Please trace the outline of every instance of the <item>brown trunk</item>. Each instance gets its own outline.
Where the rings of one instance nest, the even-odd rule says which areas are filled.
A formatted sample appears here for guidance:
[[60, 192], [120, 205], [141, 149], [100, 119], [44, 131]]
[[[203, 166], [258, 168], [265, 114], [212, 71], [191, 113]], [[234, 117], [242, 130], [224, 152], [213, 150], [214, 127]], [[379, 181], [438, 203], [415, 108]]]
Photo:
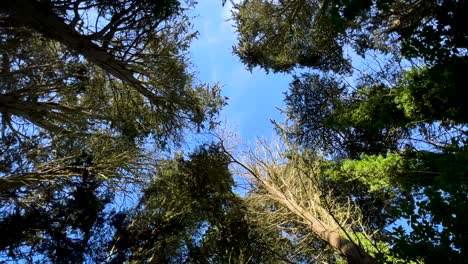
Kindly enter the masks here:
[[360, 246], [355, 244], [343, 237], [336, 231], [325, 231], [321, 237], [323, 239], [329, 243], [332, 247], [338, 251], [347, 259], [348, 263], [353, 264], [367, 264], [376, 263], [376, 261], [369, 255]]
[[277, 201], [284, 205], [286, 207], [292, 212], [304, 220], [309, 223], [309, 228], [311, 232], [330, 245], [334, 249], [347, 259], [348, 263], [353, 264], [366, 264], [377, 263], [363, 248], [340, 235], [338, 230], [319, 220], [293, 200], [286, 197], [283, 193], [264, 181], [263, 183], [271, 194], [275, 196]]

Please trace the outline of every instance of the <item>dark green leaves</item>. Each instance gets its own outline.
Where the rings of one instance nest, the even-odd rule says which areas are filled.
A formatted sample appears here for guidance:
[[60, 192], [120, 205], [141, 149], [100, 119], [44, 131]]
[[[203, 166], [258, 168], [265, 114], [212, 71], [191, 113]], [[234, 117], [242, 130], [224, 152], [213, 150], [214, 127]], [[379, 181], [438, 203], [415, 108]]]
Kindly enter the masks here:
[[267, 71], [280, 72], [288, 72], [297, 67], [309, 67], [340, 72], [345, 72], [349, 70], [349, 64], [343, 53], [343, 47], [329, 20], [329, 3], [317, 1], [291, 1], [287, 3], [256, 0], [252, 1], [245, 1], [235, 6], [234, 18], [239, 32], [239, 44], [234, 48], [234, 52], [249, 69], [259, 66]]

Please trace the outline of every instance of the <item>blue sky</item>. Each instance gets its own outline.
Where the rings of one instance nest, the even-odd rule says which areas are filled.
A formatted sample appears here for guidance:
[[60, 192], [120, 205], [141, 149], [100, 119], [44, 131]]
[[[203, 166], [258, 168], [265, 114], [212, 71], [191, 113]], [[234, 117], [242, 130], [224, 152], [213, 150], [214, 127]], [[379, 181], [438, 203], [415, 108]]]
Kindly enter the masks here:
[[283, 108], [284, 93], [288, 88], [291, 79], [289, 75], [274, 74], [266, 74], [263, 70], [255, 69], [251, 74], [236, 56], [232, 54], [232, 47], [236, 42], [236, 34], [233, 22], [229, 20], [231, 15], [230, 11], [232, 6], [228, 1], [223, 8], [221, 0], [200, 0], [193, 13], [197, 16], [193, 21], [195, 28], [199, 33], [198, 39], [193, 42], [191, 48], [192, 62], [200, 82], [207, 83], [219, 83], [222, 88], [222, 94], [229, 98], [228, 103], [220, 117], [224, 124], [230, 132], [236, 132], [243, 143], [253, 143], [258, 137], [271, 137], [274, 133], [270, 119], [283, 120], [284, 116], [280, 114], [277, 108]]

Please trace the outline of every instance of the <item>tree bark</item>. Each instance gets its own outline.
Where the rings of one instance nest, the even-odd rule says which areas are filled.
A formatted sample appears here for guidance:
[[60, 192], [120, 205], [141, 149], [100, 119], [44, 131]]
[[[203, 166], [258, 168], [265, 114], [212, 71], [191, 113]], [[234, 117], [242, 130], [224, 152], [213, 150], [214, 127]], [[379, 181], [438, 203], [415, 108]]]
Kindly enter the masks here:
[[267, 189], [275, 198], [275, 199], [293, 213], [304, 220], [308, 223], [310, 231], [327, 243], [347, 259], [348, 263], [353, 264], [372, 264], [376, 262], [363, 248], [345, 238], [339, 234], [339, 229], [334, 228], [314, 217], [311, 213], [306, 210], [295, 201], [285, 196], [285, 194], [267, 182], [262, 180], [263, 184]]

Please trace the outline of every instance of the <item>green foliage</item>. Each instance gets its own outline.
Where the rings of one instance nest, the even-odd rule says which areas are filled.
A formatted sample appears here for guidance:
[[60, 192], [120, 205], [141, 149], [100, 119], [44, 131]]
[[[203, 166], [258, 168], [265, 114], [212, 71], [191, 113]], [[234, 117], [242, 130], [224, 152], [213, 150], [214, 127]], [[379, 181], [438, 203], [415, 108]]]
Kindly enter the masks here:
[[390, 191], [392, 177], [406, 169], [405, 167], [403, 158], [399, 155], [390, 153], [385, 157], [381, 155], [375, 156], [371, 156], [364, 154], [362, 154], [359, 160], [348, 159], [343, 161], [341, 166], [339, 172], [334, 172], [330, 171], [333, 178], [344, 178], [350, 181], [358, 180], [367, 186], [370, 192], [380, 191], [384, 189]]
[[[459, 263], [463, 257], [465, 241], [461, 238], [465, 225], [466, 191], [466, 149], [465, 106], [457, 89], [462, 87], [455, 72], [446, 71], [444, 76], [438, 73], [439, 67], [409, 71], [398, 86], [390, 88], [381, 85], [362, 86], [349, 95], [343, 92], [338, 82], [330, 82], [325, 78], [307, 76], [302, 80], [295, 80], [286, 99], [288, 117], [294, 122], [285, 132], [289, 138], [307, 147], [317, 148], [340, 157], [327, 173], [336, 182], [330, 184], [341, 184], [343, 193], [352, 196], [363, 212], [368, 212], [368, 224], [375, 223], [383, 227], [398, 219], [407, 219], [410, 232], [399, 231], [384, 237], [393, 237], [391, 253], [401, 260], [426, 261], [448, 259]], [[427, 247], [431, 248], [435, 255], [422, 250]], [[413, 138], [421, 139], [414, 143]]]
[[429, 65], [444, 63], [449, 61], [453, 58], [466, 56], [462, 50], [466, 48], [468, 28], [466, 27], [467, 19], [465, 15], [468, 10], [468, 5], [462, 1], [445, 0], [443, 1], [431, 1], [417, 2], [407, 5], [397, 2], [395, 5], [395, 10], [398, 15], [398, 24], [395, 29], [402, 37], [403, 41], [402, 50], [404, 55], [409, 58], [422, 57]]
[[335, 143], [340, 141], [339, 136], [336, 131], [340, 129], [335, 121], [335, 117], [340, 110], [346, 107], [346, 103], [341, 100], [345, 95], [345, 86], [329, 76], [322, 77], [314, 74], [302, 74], [304, 75], [294, 77], [294, 81], [290, 84], [290, 90], [286, 95], [285, 101], [288, 107], [285, 112], [288, 118], [293, 123], [285, 130], [281, 130], [281, 126], [276, 126], [281, 133], [287, 133], [290, 139], [299, 144], [311, 147], [317, 147], [326, 150], [332, 151], [337, 147]]
[[[390, 248], [387, 244], [381, 241], [371, 241], [370, 239], [360, 232], [349, 233], [350, 238], [366, 250], [370, 254], [381, 263], [390, 263], [399, 264], [408, 263], [413, 264], [424, 263], [418, 260], [412, 261], [404, 260], [392, 255]], [[339, 259], [336, 263], [347, 263], [343, 260]]]
[[[117, 133], [132, 140], [145, 138], [151, 136], [158, 145], [164, 146], [172, 140], [178, 141], [184, 128], [201, 128], [206, 124], [212, 126], [217, 113], [225, 103], [217, 86], [200, 85], [194, 84], [192, 74], [187, 71], [188, 66], [185, 58], [181, 57], [192, 37], [186, 36], [187, 32], [177, 30], [167, 32], [168, 36], [161, 36], [145, 51], [161, 57], [156, 60], [147, 62], [147, 70], [158, 69], [159, 74], [147, 81], [160, 97], [160, 102], [149, 102], [147, 98], [129, 85], [108, 77], [105, 72], [88, 62], [80, 60], [79, 56], [73, 54], [57, 42], [45, 39], [32, 32], [21, 30], [11, 30], [3, 33], [2, 51], [9, 54], [3, 56], [5, 78], [1, 79], [5, 85], [0, 98], [2, 102], [2, 117], [4, 129], [14, 134], [23, 133], [14, 123], [25, 122], [43, 129], [46, 133], [81, 132], [91, 132], [107, 128], [112, 129]], [[183, 42], [173, 43], [171, 38], [183, 38]], [[173, 45], [172, 52], [166, 45]]]
[[[190, 42], [195, 37], [185, 12], [192, 2], [123, 0], [114, 2], [105, 0], [66, 1], [6, 0], [0, 3], [0, 231], [4, 236], [0, 243], [1, 259], [7, 261], [74, 263], [90, 262], [225, 263], [265, 263], [317, 261], [320, 252], [326, 260], [339, 262], [338, 251], [323, 250], [331, 242], [319, 234], [311, 235], [310, 223], [325, 223], [333, 230], [348, 230], [345, 236], [379, 261], [390, 263], [463, 263], [467, 257], [467, 185], [468, 173], [466, 79], [468, 35], [466, 16], [468, 8], [466, 1], [445, 0], [439, 1], [354, 0], [316, 1], [294, 0], [288, 1], [246, 0], [234, 5], [234, 18], [239, 34], [239, 42], [233, 51], [249, 69], [259, 66], [267, 71], [290, 72], [298, 68], [308, 68], [316, 72], [295, 76], [286, 97], [288, 125], [277, 128], [288, 140], [298, 145], [281, 153], [279, 159], [286, 162], [268, 168], [269, 160], [251, 168], [268, 167], [267, 178], [256, 177], [265, 184], [251, 190], [248, 199], [242, 199], [232, 192], [234, 181], [228, 167], [231, 160], [218, 145], [204, 145], [187, 157], [181, 154], [172, 159], [155, 162], [145, 148], [160, 150], [180, 142], [187, 129], [198, 130], [215, 127], [216, 116], [225, 103], [218, 87], [196, 83], [187, 57]], [[137, 204], [120, 211], [110, 209], [120, 187], [137, 182], [146, 184]], [[344, 51], [374, 58], [373, 73], [352, 64]], [[313, 212], [308, 218], [299, 212]]]
[[[195, 36], [186, 12], [192, 3], [172, 0], [158, 1], [53, 1], [19, 0], [0, 3], [0, 103], [0, 228], [6, 237], [0, 244], [1, 259], [31, 262], [77, 263], [87, 262], [101, 263], [109, 260], [110, 244], [123, 212], [110, 209], [124, 195], [139, 196], [129, 188], [146, 181], [154, 166], [154, 155], [179, 144], [186, 132], [212, 129], [216, 124], [216, 116], [225, 103], [218, 86], [198, 83], [190, 68], [188, 53], [190, 43]], [[228, 182], [219, 183], [210, 178], [212, 191], [208, 196], [230, 191], [232, 179]], [[216, 210], [201, 202], [208, 207], [192, 207], [193, 210]], [[182, 201], [188, 204], [192, 203], [191, 197]]]
[[217, 145], [201, 146], [187, 158], [179, 155], [172, 160], [163, 161], [159, 167], [155, 178], [145, 191], [138, 207], [128, 213], [124, 220], [114, 225], [117, 230], [113, 243], [114, 257], [113, 261], [119, 263], [127, 261], [140, 263], [146, 261], [169, 263], [273, 263], [277, 258], [268, 247], [267, 243], [262, 240], [258, 229], [249, 222], [241, 199], [232, 192], [234, 182], [228, 167], [230, 160]]
[[407, 72], [397, 90], [398, 95], [394, 98], [400, 109], [403, 109], [407, 118], [416, 122], [421, 121], [425, 122], [442, 121], [450, 121], [459, 124], [464, 124], [468, 122], [464, 114], [468, 110], [465, 103], [464, 90], [466, 86], [466, 79], [459, 70], [465, 67], [466, 62], [462, 59], [458, 60], [452, 60], [451, 65], [441, 64], [430, 68], [414, 69]]
[[[277, 125], [278, 131], [290, 142], [296, 143], [305, 151], [318, 151], [330, 159], [324, 177], [334, 189], [336, 198], [350, 196], [362, 211], [369, 230], [382, 230], [373, 240], [382, 245], [385, 252], [381, 259], [390, 262], [416, 262], [439, 263], [445, 261], [461, 264], [467, 256], [465, 237], [466, 229], [466, 141], [466, 86], [467, 44], [466, 1], [398, 1], [390, 0], [368, 1], [243, 1], [238, 7], [235, 16], [240, 36], [235, 52], [249, 68], [259, 66], [267, 70], [288, 71], [296, 67], [307, 67], [318, 72], [295, 76], [285, 100], [287, 119], [286, 125]], [[320, 58], [342, 58], [343, 48], [364, 56], [367, 61], [374, 58], [373, 66], [365, 67], [356, 63], [352, 68], [357, 70], [353, 80], [338, 69], [348, 64], [338, 60], [329, 60], [332, 65], [320, 64]], [[334, 44], [323, 50], [312, 64], [302, 64], [300, 55], [319, 50], [321, 41]], [[387, 227], [392, 223], [398, 227], [393, 233]], [[296, 45], [295, 40], [311, 45]], [[294, 32], [301, 32], [297, 38]]]
[[447, 0], [443, 1], [403, 1], [387, 0], [305, 1], [297, 0], [286, 2], [247, 0], [237, 5], [234, 15], [239, 33], [239, 42], [234, 50], [248, 68], [259, 66], [266, 70], [287, 71], [299, 66], [326, 71], [345, 72], [351, 68], [343, 53], [348, 44], [358, 54], [363, 55], [369, 50], [379, 50], [385, 53], [402, 53], [407, 59], [422, 58], [427, 64], [432, 65], [449, 62], [453, 58], [466, 56], [465, 51], [467, 40], [466, 18], [463, 14], [467, 11], [468, 5], [462, 1]]
[[321, 149], [339, 156], [350, 156], [357, 159], [362, 153], [373, 154], [385, 153], [389, 150], [395, 150], [398, 140], [406, 136], [409, 130], [407, 125], [409, 121], [401, 109], [397, 107], [393, 90], [381, 84], [369, 86], [363, 84], [353, 93], [346, 92], [346, 85], [330, 76], [324, 76], [304, 74], [300, 77], [296, 77], [290, 88], [285, 100], [287, 107], [285, 111], [292, 124], [283, 131], [289, 139], [304, 146]]
[[349, 70], [349, 63], [344, 57], [342, 47], [329, 21], [328, 6], [331, 2], [323, 1], [293, 1], [285, 2], [255, 0], [251, 1], [243, 1], [235, 6], [234, 17], [239, 35], [239, 44], [234, 48], [234, 52], [249, 69], [259, 66], [266, 70], [271, 70], [275, 72], [287, 72], [296, 67], [314, 67], [324, 70], [331, 70], [339, 72], [345, 72]]
[[[59, 263], [82, 262], [91, 260], [98, 262], [103, 261], [102, 250], [107, 239], [106, 235], [110, 234], [105, 226], [106, 216], [104, 209], [112, 200], [114, 194], [103, 188], [104, 182], [94, 175], [86, 171], [81, 175], [77, 175], [67, 180], [62, 180], [51, 183], [47, 182], [33, 185], [30, 189], [21, 189], [7, 192], [3, 191], [1, 195], [2, 216], [0, 222], [0, 231], [4, 235], [0, 247], [2, 260], [31, 262], [31, 258], [37, 261]], [[83, 155], [74, 161], [77, 166], [92, 166], [92, 157]]]
[[[340, 182], [357, 182], [367, 187], [368, 192], [387, 201], [385, 204], [386, 210], [391, 212], [394, 218], [406, 222], [406, 232], [402, 224], [397, 224], [393, 234], [394, 240], [391, 253], [399, 258], [417, 260], [422, 259], [426, 262], [448, 259], [456, 263], [460, 262], [463, 257], [463, 250], [466, 242], [462, 237], [466, 219], [464, 211], [466, 207], [466, 165], [466, 151], [462, 148], [455, 154], [447, 153], [417, 152], [413, 153], [395, 154], [389, 153], [385, 157], [381, 155], [375, 156], [362, 155], [360, 160], [344, 160], [338, 168], [329, 169], [327, 174]], [[430, 252], [422, 249], [426, 247], [430, 247]], [[397, 199], [402, 195], [406, 197], [402, 200]]]
[[417, 153], [413, 156], [418, 164], [418, 169], [405, 179], [401, 179], [401, 183], [414, 189], [417, 195], [411, 205], [401, 208], [399, 212], [411, 228], [411, 232], [405, 232], [400, 228], [396, 229], [396, 238], [395, 251], [403, 256], [415, 259], [422, 248], [430, 248], [430, 253], [423, 255], [426, 262], [436, 262], [443, 259], [447, 259], [455, 263], [462, 262], [465, 256], [466, 241], [463, 234], [466, 227], [466, 210], [467, 206], [466, 191], [467, 187], [466, 180], [468, 175], [466, 166], [467, 158], [466, 145], [462, 147], [455, 147], [441, 153], [422, 151]]
[[[46, 2], [25, 0], [1, 2], [0, 9], [5, 18], [0, 24], [0, 88], [1, 152], [12, 156], [1, 160], [1, 181], [5, 183], [3, 189], [23, 187], [35, 182], [50, 181], [62, 177], [73, 176], [71, 171], [64, 172], [62, 168], [67, 166], [59, 159], [77, 156], [76, 150], [94, 145], [114, 147], [113, 151], [124, 156], [119, 166], [124, 171], [143, 154], [142, 144], [149, 143], [158, 151], [180, 143], [186, 130], [212, 129], [216, 124], [216, 115], [225, 103], [218, 87], [196, 83], [188, 61], [187, 52], [189, 45], [195, 34], [190, 32], [190, 24], [179, 1], [121, 1], [115, 4], [105, 1], [87, 1], [77, 4], [72, 1], [52, 1]], [[113, 164], [107, 172], [116, 170], [114, 156], [93, 149], [90, 153], [106, 155], [97, 164]], [[43, 152], [58, 153], [64, 149], [71, 152], [58, 155], [48, 155]], [[73, 141], [77, 141], [74, 147], [63, 147]], [[54, 165], [55, 170], [43, 169]]]

